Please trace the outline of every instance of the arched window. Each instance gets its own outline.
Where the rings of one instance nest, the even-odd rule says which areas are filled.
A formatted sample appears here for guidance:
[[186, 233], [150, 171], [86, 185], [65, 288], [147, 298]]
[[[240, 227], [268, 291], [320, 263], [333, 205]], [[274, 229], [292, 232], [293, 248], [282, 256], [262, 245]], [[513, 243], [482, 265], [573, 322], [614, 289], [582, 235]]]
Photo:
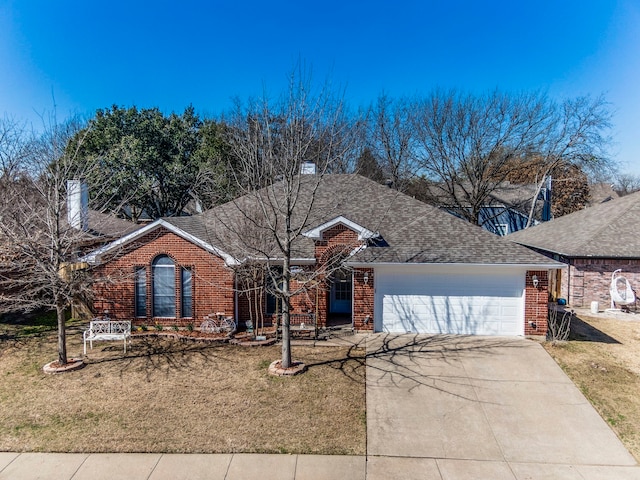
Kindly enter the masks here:
[[152, 264], [153, 294], [152, 302], [153, 314], [154, 317], [166, 317], [175, 318], [176, 314], [176, 295], [175, 272], [175, 266], [173, 260], [166, 255], [162, 255], [155, 258]]

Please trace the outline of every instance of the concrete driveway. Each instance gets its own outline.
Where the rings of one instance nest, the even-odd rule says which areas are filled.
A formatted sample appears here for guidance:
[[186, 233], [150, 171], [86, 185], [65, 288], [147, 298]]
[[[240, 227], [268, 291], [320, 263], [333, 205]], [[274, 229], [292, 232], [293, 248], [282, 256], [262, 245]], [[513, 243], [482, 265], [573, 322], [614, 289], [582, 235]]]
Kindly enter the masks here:
[[613, 432], [574, 385], [538, 343], [520, 338], [402, 335], [379, 334], [367, 340], [367, 479], [405, 478], [522, 480], [527, 479], [640, 479], [640, 468]]

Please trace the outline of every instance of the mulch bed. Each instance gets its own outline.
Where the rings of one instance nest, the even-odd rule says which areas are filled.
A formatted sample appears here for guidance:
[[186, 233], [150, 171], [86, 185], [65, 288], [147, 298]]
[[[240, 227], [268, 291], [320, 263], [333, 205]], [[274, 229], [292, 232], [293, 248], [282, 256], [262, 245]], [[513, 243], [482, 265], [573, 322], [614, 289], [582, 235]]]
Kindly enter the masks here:
[[72, 371], [82, 368], [86, 365], [83, 360], [79, 358], [69, 358], [66, 364], [61, 364], [58, 360], [51, 362], [47, 363], [43, 368], [44, 373], [51, 374], [62, 373]]
[[275, 344], [277, 340], [274, 335], [263, 340], [255, 340], [253, 334], [245, 332], [240, 332], [235, 334], [221, 333], [209, 333], [196, 330], [188, 331], [190, 330], [132, 330], [132, 337], [141, 337], [145, 336], [154, 337], [164, 337], [182, 340], [188, 340], [203, 341], [227, 343], [228, 342], [242, 346], [267, 346]]

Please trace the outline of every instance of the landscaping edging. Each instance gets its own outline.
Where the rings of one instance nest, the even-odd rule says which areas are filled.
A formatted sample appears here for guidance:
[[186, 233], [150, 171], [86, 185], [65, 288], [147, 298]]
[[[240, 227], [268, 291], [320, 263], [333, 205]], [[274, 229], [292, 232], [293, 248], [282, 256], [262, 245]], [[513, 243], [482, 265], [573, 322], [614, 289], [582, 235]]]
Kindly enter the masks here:
[[265, 346], [270, 346], [278, 342], [275, 337], [264, 340], [253, 340], [252, 337], [240, 332], [239, 337], [232, 337], [226, 334], [205, 333], [198, 331], [194, 331], [190, 332], [186, 331], [136, 331], [132, 333], [131, 338], [140, 337], [165, 337], [180, 340], [203, 341], [211, 342], [230, 343], [244, 347]]
[[79, 369], [85, 366], [85, 364], [83, 360], [79, 358], [73, 358], [69, 359], [67, 363], [63, 365], [59, 365], [59, 363], [57, 360], [52, 362], [47, 363], [43, 368], [44, 373], [51, 374], [55, 374], [68, 372]]
[[270, 364], [268, 369], [268, 373], [275, 376], [293, 376], [304, 372], [307, 368], [305, 364], [301, 362], [292, 362], [292, 366], [286, 369], [281, 367], [281, 360], [276, 360]]
[[[232, 338], [226, 335], [223, 336], [219, 334], [208, 334], [200, 332], [176, 332], [154, 331], [137, 331], [132, 333], [131, 338], [147, 336], [145, 337], [165, 337], [180, 340], [205, 341], [212, 342], [228, 343]], [[189, 334], [194, 333], [196, 334]]]
[[263, 340], [241, 339], [231, 339], [230, 343], [241, 346], [246, 347], [252, 347], [269, 346], [273, 345], [278, 341], [275, 337], [270, 339]]

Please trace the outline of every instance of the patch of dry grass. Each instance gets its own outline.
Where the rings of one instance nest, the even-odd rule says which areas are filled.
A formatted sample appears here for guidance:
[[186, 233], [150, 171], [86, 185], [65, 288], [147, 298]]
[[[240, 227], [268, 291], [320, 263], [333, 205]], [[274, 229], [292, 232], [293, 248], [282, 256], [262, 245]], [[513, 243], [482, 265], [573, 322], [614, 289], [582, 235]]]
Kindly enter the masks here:
[[616, 433], [635, 458], [640, 460], [640, 322], [623, 320], [614, 318], [581, 316], [577, 321], [570, 342], [553, 345], [549, 343], [545, 345], [546, 349], [581, 390]]
[[[99, 342], [89, 353], [85, 369], [58, 375], [45, 375], [41, 367], [56, 357], [55, 332], [37, 336], [0, 340], [0, 451], [121, 452], [243, 452], [349, 454], [365, 454], [365, 351], [339, 347], [293, 347], [294, 357], [310, 366], [306, 373], [292, 378], [278, 378], [267, 375], [267, 365], [280, 356], [279, 346], [254, 348], [154, 338], [135, 338], [125, 357], [120, 342]], [[68, 338], [69, 356], [77, 356], [82, 352], [80, 330], [71, 329]]]

